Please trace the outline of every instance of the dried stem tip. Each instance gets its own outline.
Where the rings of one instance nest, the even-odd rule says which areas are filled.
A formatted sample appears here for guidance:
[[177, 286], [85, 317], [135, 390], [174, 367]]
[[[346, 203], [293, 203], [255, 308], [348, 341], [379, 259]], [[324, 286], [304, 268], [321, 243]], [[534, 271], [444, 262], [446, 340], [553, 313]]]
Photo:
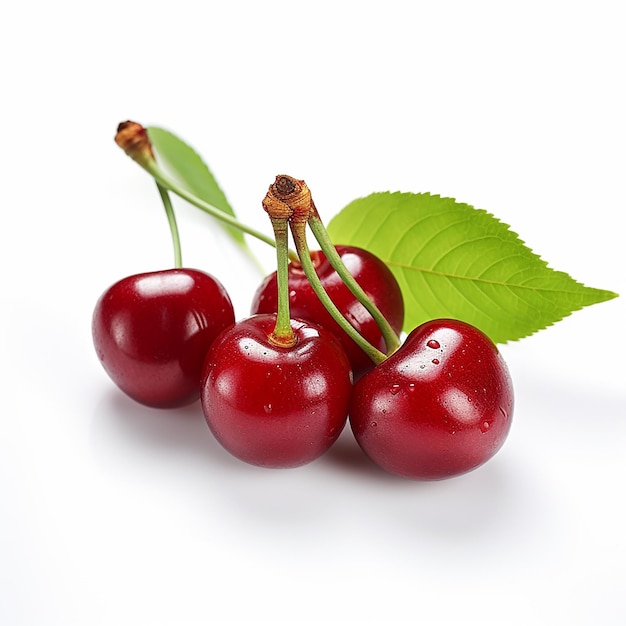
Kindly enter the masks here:
[[286, 175], [279, 175], [269, 189], [263, 201], [263, 207], [272, 219], [287, 219], [291, 221], [306, 222], [311, 214], [317, 213], [308, 187], [305, 182]]
[[155, 160], [146, 129], [141, 125], [135, 122], [127, 121], [119, 124], [115, 138], [116, 143], [125, 151], [127, 155], [142, 165]]

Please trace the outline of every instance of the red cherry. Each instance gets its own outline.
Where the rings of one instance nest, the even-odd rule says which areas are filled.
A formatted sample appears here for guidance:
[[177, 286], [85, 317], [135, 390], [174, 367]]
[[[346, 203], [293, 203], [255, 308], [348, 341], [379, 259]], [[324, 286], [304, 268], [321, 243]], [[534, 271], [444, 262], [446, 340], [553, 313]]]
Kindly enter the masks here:
[[441, 479], [468, 472], [490, 459], [502, 446], [510, 429], [513, 407], [513, 388], [507, 367], [497, 348], [486, 335], [473, 326], [456, 320], [443, 319], [424, 323], [411, 332], [401, 348], [355, 384], [350, 409], [351, 427], [360, 446], [373, 461], [390, 473], [413, 479]]
[[207, 424], [221, 445], [237, 458], [254, 465], [275, 468], [297, 467], [310, 462], [322, 455], [336, 440], [346, 423], [349, 398], [352, 386], [349, 361], [339, 342], [332, 333], [307, 321], [292, 319], [290, 324], [298, 340], [293, 347], [279, 347], [269, 338], [276, 325], [276, 315], [265, 314], [253, 316], [239, 322], [223, 333], [211, 347], [207, 355], [202, 385], [201, 400]]
[[212, 275], [193, 269], [172, 269], [129, 276], [107, 289], [97, 302], [93, 316], [92, 331], [96, 351], [107, 373], [122, 391], [135, 400], [145, 405], [162, 408], [171, 408], [189, 404], [199, 398], [203, 362], [209, 347], [221, 331], [234, 323], [233, 306], [225, 289]]
[[[392, 272], [378, 257], [363, 249], [350, 246], [336, 246], [342, 261], [397, 333], [401, 332], [404, 319], [404, 308], [401, 290]], [[330, 330], [339, 338], [350, 360], [355, 379], [373, 368], [373, 362], [339, 326], [325, 308], [311, 287], [300, 265], [292, 261], [289, 265], [290, 312], [292, 317], [308, 320], [321, 325]], [[365, 308], [353, 295], [333, 268], [322, 251], [312, 251], [311, 257], [321, 281], [334, 303], [353, 326], [377, 349], [386, 352], [385, 343], [379, 327]], [[266, 277], [255, 293], [251, 308], [252, 313], [274, 313], [277, 307], [277, 278], [275, 272]]]

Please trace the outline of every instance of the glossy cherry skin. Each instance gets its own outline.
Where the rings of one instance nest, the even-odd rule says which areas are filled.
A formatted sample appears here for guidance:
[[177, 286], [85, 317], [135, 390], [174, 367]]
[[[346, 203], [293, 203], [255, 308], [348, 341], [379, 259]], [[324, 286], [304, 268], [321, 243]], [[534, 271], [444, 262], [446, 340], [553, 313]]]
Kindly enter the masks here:
[[274, 315], [260, 314], [241, 321], [223, 333], [211, 347], [206, 359], [202, 385], [201, 400], [207, 424], [221, 445], [234, 456], [250, 464], [271, 468], [289, 468], [304, 465], [318, 458], [334, 443], [346, 424], [349, 399], [352, 386], [350, 364], [341, 345], [332, 333], [307, 321], [290, 320], [297, 339], [293, 348], [278, 347], [269, 338], [277, 321]]
[[130, 276], [119, 281], [106, 290], [97, 303], [92, 318], [92, 333], [95, 349], [104, 369], [121, 390], [139, 403], [158, 408], [173, 408], [190, 404], [199, 398], [203, 363], [209, 347], [219, 333], [235, 322], [233, 306], [224, 286], [213, 276], [195, 269], [171, 269]]
[[514, 402], [513, 389], [508, 369], [500, 353], [490, 339], [475, 327], [457, 320], [441, 319], [422, 324], [410, 333], [402, 347], [385, 361], [363, 377], [355, 386], [350, 407], [350, 424], [359, 445], [374, 462], [390, 473], [410, 479], [423, 480], [443, 479], [462, 474], [480, 466], [493, 456], [503, 445], [510, 428]]
[[[338, 253], [349, 271], [397, 333], [401, 332], [404, 319], [404, 307], [402, 293], [394, 276], [384, 262], [366, 250], [350, 246], [336, 246]], [[312, 289], [299, 263], [289, 262], [290, 313], [293, 317], [310, 320], [331, 330], [340, 340], [350, 360], [355, 379], [373, 368], [373, 362], [339, 326], [332, 318]], [[373, 345], [381, 351], [386, 352], [386, 346], [378, 325], [360, 302], [356, 299], [330, 264], [322, 251], [311, 251], [311, 258], [322, 283], [335, 304], [356, 329]], [[277, 306], [277, 287], [276, 272], [266, 277], [255, 293], [251, 308], [252, 313], [274, 313]]]

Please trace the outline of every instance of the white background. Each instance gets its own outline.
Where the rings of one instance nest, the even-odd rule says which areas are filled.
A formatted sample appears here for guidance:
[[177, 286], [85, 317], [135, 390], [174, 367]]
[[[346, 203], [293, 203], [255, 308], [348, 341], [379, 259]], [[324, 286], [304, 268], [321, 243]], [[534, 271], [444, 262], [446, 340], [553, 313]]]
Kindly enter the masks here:
[[[621, 2], [277, 2], [59, 2], [10, 2], [0, 10], [1, 222], [0, 619], [2, 625], [371, 624], [469, 624], [612, 625], [626, 622], [626, 517], [623, 506], [626, 473], [625, 312], [624, 297], [584, 309], [546, 330], [502, 349], [514, 379], [517, 403], [512, 432], [500, 453], [480, 470], [453, 480], [425, 484], [395, 479], [377, 470], [359, 453], [348, 430], [327, 456], [297, 471], [265, 471], [234, 460], [212, 439], [197, 405], [181, 411], [151, 411], [121, 396], [102, 370], [91, 345], [90, 324], [94, 302], [110, 284], [127, 275], [171, 266], [173, 258], [168, 228], [153, 181], [112, 142], [118, 122], [128, 119], [168, 128], [189, 142], [206, 159], [242, 220], [270, 233], [260, 201], [278, 172], [306, 179], [326, 221], [353, 198], [382, 190], [431, 191], [488, 210], [510, 225], [543, 259], [588, 285], [626, 294], [623, 229], [625, 168], [624, 21]], [[238, 317], [244, 317], [261, 276], [204, 213], [177, 202], [185, 263], [215, 273], [230, 291]], [[269, 271], [274, 251], [251, 241]]]

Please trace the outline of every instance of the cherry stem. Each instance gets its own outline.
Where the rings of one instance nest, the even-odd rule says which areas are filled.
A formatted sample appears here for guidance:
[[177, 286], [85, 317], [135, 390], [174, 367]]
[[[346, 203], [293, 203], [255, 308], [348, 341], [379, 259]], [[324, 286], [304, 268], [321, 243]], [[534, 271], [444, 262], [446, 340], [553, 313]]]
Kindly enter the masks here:
[[326, 257], [347, 287], [371, 315], [379, 327], [385, 342], [388, 355], [396, 351], [401, 343], [398, 335], [386, 318], [347, 269], [335, 247], [313, 203], [311, 203], [311, 209], [308, 219], [309, 226]]
[[240, 222], [235, 218], [226, 213], [214, 206], [206, 202], [180, 186], [173, 180], [164, 173], [154, 160], [141, 165], [150, 173], [157, 183], [166, 189], [174, 193], [190, 203], [214, 217], [274, 247], [276, 242], [270, 237]]
[[[271, 246], [275, 247], [276, 244], [275, 239], [241, 222], [223, 211], [203, 200], [179, 185], [172, 179], [166, 175], [154, 159], [143, 162], [137, 161], [154, 179], [163, 188], [172, 192], [203, 211], [229, 225], [242, 231]], [[288, 259], [297, 260], [297, 253], [288, 249]]]
[[167, 190], [162, 185], [157, 182], [157, 187], [164, 206], [169, 224], [174, 249], [175, 267], [180, 269], [182, 266], [182, 256], [179, 232], [173, 207]]
[[331, 299], [322, 284], [316, 272], [311, 258], [306, 236], [307, 221], [297, 220], [290, 220], [290, 227], [303, 271], [317, 296], [330, 314], [342, 329], [369, 357], [376, 364], [381, 363], [388, 357], [367, 341], [350, 323], [343, 315]]
[[286, 348], [293, 347], [296, 343], [297, 339], [291, 325], [288, 277], [288, 267], [289, 263], [288, 248], [288, 219], [270, 217], [275, 237], [277, 261], [277, 290], [278, 296], [276, 325], [269, 339], [273, 344]]

